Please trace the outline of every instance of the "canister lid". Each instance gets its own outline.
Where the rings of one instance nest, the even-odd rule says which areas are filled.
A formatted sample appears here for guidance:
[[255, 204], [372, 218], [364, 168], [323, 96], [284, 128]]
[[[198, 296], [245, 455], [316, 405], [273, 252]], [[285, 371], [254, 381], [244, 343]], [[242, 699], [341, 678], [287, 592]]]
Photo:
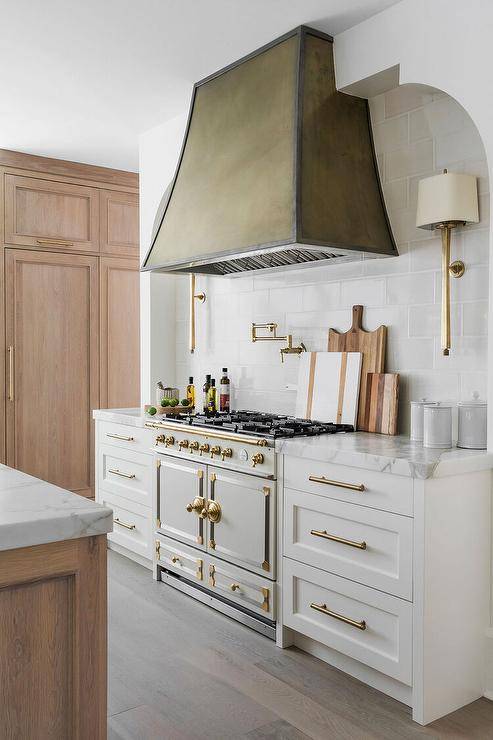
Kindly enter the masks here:
[[474, 391], [470, 400], [464, 401], [460, 401], [457, 405], [461, 407], [476, 407], [474, 408], [482, 407], [487, 407], [487, 402], [479, 398], [479, 391]]
[[430, 412], [433, 412], [438, 411], [447, 410], [452, 408], [452, 403], [442, 402], [439, 401], [432, 404], [425, 404], [425, 409], [428, 410], [429, 408]]
[[410, 404], [412, 405], [425, 406], [432, 405], [436, 405], [436, 402], [433, 402], [429, 401], [425, 398], [422, 399], [417, 401], [411, 401]]

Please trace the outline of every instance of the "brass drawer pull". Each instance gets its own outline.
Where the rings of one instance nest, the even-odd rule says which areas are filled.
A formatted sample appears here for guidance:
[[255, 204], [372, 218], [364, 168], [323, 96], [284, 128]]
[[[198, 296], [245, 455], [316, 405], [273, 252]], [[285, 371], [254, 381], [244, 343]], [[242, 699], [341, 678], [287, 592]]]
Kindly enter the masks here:
[[117, 469], [109, 469], [108, 472], [128, 479], [133, 479], [136, 477], [135, 474], [131, 473], [126, 473], [121, 471]]
[[367, 627], [365, 620], [359, 621], [354, 620], [347, 617], [336, 612], [332, 611], [328, 609], [326, 604], [317, 604], [313, 602], [310, 604], [310, 608], [322, 613], [335, 619], [361, 630], [365, 630]]
[[334, 535], [328, 534], [326, 530], [321, 531], [312, 529], [310, 533], [311, 535], [319, 537], [342, 544], [350, 546], [362, 550], [366, 550], [367, 546], [366, 541], [359, 542], [350, 540]]
[[134, 438], [132, 437], [122, 435], [111, 433], [107, 433], [106, 435], [107, 437], [116, 439], [124, 441], [134, 441]]
[[233, 583], [230, 585], [230, 589], [234, 592], [241, 589], [240, 585], [238, 583]]
[[174, 565], [175, 564], [180, 562], [180, 558], [178, 556], [174, 555], [172, 556], [171, 557], [171, 561]]
[[57, 246], [74, 246], [74, 242], [63, 240], [55, 239], [40, 238], [36, 239], [37, 243], [42, 245]]
[[117, 517], [113, 519], [114, 523], [129, 530], [133, 530], [137, 528], [135, 524], [129, 524], [122, 521]]
[[321, 476], [309, 475], [309, 481], [319, 483], [330, 485], [354, 491], [363, 492], [365, 491], [365, 486], [362, 484], [352, 484], [330, 479]]

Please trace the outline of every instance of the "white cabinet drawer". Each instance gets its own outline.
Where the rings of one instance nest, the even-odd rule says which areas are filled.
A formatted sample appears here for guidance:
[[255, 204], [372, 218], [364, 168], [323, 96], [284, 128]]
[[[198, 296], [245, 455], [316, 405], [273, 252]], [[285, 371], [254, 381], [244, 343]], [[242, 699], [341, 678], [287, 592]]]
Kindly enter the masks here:
[[367, 665], [407, 685], [411, 685], [412, 677], [412, 605], [405, 601], [300, 563], [284, 558], [283, 589], [283, 603], [284, 623], [298, 632], [322, 643]]
[[142, 452], [151, 454], [157, 434], [154, 430], [111, 422], [97, 421], [99, 438], [99, 444], [106, 444], [133, 451]]
[[193, 581], [202, 582], [205, 576], [204, 571], [204, 561], [201, 553], [193, 550], [173, 540], [162, 537], [158, 537], [156, 540], [157, 563], [168, 569], [178, 573]]
[[273, 620], [275, 616], [275, 585], [270, 581], [218, 560], [208, 557], [207, 562], [209, 588], [214, 592], [234, 602], [255, 613]]
[[105, 445], [100, 445], [98, 456], [98, 487], [103, 490], [148, 507], [152, 507], [152, 489], [153, 481], [152, 476], [155, 469], [153, 456]]
[[105, 491], [100, 491], [99, 502], [113, 509], [114, 530], [107, 535], [109, 540], [147, 559], [152, 560], [152, 516], [151, 509], [126, 500]]
[[412, 541], [413, 519], [399, 515], [355, 505], [311, 494], [285, 489], [285, 534], [284, 553], [289, 557], [408, 600], [412, 600]]
[[285, 456], [284, 461], [284, 483], [285, 487], [318, 494], [339, 500], [410, 516], [413, 514], [413, 484], [410, 478], [329, 463]]

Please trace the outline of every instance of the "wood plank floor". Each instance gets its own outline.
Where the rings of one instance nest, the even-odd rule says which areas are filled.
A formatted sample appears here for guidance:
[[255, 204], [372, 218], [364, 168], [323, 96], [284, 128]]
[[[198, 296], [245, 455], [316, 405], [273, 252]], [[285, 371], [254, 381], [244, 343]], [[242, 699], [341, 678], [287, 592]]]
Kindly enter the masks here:
[[109, 552], [109, 740], [228, 740], [234, 738], [262, 740], [302, 740], [306, 738], [342, 740], [481, 739], [493, 738], [493, 702], [482, 699], [424, 728], [412, 722], [409, 708], [297, 649], [279, 650], [271, 641], [165, 585], [152, 581], [150, 571], [115, 553]]

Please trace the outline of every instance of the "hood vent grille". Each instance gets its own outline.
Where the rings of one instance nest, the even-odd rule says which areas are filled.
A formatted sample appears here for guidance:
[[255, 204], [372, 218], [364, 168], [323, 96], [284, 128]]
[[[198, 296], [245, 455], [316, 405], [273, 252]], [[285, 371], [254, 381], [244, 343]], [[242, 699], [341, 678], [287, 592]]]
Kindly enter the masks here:
[[348, 259], [345, 255], [338, 253], [321, 250], [294, 248], [267, 253], [259, 253], [253, 256], [235, 258], [210, 264], [203, 264], [197, 267], [188, 267], [183, 271], [215, 275], [236, 275], [246, 272], [297, 266], [302, 267], [308, 263]]

